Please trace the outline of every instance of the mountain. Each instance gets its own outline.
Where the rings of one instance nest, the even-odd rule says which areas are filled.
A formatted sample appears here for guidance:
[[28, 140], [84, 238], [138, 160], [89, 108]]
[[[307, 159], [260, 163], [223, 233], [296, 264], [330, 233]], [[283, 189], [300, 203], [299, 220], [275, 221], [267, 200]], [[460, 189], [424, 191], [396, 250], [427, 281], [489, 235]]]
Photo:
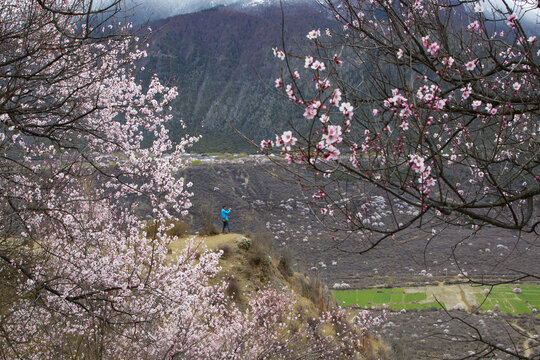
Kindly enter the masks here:
[[[182, 14], [192, 13], [221, 6], [232, 6], [245, 9], [249, 8], [265, 6], [279, 6], [280, 0], [129, 0], [125, 0], [123, 8], [129, 13], [130, 21], [136, 24], [140, 24]], [[310, 4], [315, 4], [316, 0], [282, 0], [285, 5], [305, 3]]]
[[[145, 80], [155, 73], [168, 84], [178, 86], [179, 96], [172, 105], [174, 116], [183, 118], [191, 134], [203, 133], [203, 140], [195, 147], [197, 151], [230, 152], [247, 151], [252, 149], [227, 126], [226, 121], [230, 121], [237, 129], [257, 140], [269, 137], [283, 129], [290, 116], [292, 107], [275, 92], [274, 81], [280, 74], [281, 62], [273, 56], [272, 47], [281, 45], [281, 9], [273, 4], [259, 0], [252, 0], [229, 6], [221, 6], [193, 13], [174, 16], [151, 23], [152, 32], [148, 54], [144, 64], [146, 70], [139, 75]], [[305, 38], [305, 34], [313, 28], [323, 28], [331, 23], [324, 11], [312, 4], [293, 3], [284, 5], [285, 17], [285, 35], [289, 42]], [[171, 133], [174, 140], [185, 132], [178, 127], [172, 127]]]
[[150, 21], [155, 21], [164, 18], [181, 14], [191, 13], [218, 6], [229, 5], [239, 1], [237, 0], [149, 0], [128, 0], [125, 6], [126, 9], [129, 9], [130, 15], [130, 20], [135, 24], [147, 23]]

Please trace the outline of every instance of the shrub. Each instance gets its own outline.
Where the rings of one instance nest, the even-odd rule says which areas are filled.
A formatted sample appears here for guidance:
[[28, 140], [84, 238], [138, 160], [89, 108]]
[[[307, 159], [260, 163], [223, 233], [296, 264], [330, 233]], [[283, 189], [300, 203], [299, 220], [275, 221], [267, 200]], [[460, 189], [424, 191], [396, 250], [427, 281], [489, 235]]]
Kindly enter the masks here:
[[201, 229], [200, 234], [202, 235], [211, 236], [219, 234], [219, 232], [215, 225], [216, 212], [212, 208], [209, 204], [204, 204], [200, 206], [201, 225]]
[[250, 249], [252, 245], [252, 241], [249, 238], [241, 236], [236, 239], [236, 242], [237, 246], [239, 249], [248, 250]]
[[321, 282], [317, 274], [310, 277], [312, 278], [303, 276], [299, 278], [300, 281], [301, 295], [309, 299], [317, 306], [320, 311], [325, 311], [331, 306], [329, 305], [335, 304], [333, 300], [333, 296], [329, 292], [327, 288], [322, 286]]
[[252, 251], [254, 252], [261, 251], [268, 254], [273, 252], [273, 246], [274, 242], [273, 241], [272, 234], [268, 232], [257, 232], [253, 233], [246, 233], [245, 236], [250, 239], [251, 239], [252, 243]]
[[342, 281], [341, 283], [336, 282], [336, 283], [333, 284], [333, 288], [336, 289], [349, 289], [350, 287], [350, 285], [349, 284]]
[[292, 254], [288, 251], [284, 251], [286, 250], [282, 251], [280, 256], [278, 265], [277, 267], [281, 274], [285, 277], [289, 277], [293, 275], [292, 265], [293, 259]]
[[172, 229], [171, 229], [166, 233], [170, 236], [174, 236], [181, 237], [187, 235], [189, 231], [189, 224], [182, 220], [176, 220]]
[[257, 252], [252, 252], [248, 257], [248, 264], [252, 267], [257, 267], [265, 263], [265, 258], [269, 257], [265, 253], [260, 251], [255, 251]]
[[350, 323], [349, 322], [344, 312], [335, 312], [331, 314], [330, 319], [335, 332], [338, 334], [343, 334], [348, 332], [351, 331]]
[[[173, 227], [167, 231], [167, 235], [173, 237], [171, 236], [176, 236], [181, 237], [186, 235], [189, 231], [189, 225], [184, 220], [179, 219], [172, 221], [167, 221], [167, 225], [173, 224]], [[156, 236], [158, 228], [160, 224], [154, 221], [147, 224], [143, 230], [147, 233], [147, 238], [152, 238]]]
[[317, 303], [318, 294], [318, 290], [315, 286], [315, 280], [308, 277], [303, 276], [301, 277], [300, 278], [301, 288], [301, 292], [302, 296], [312, 300], [312, 302]]
[[272, 261], [271, 254], [273, 254], [273, 242], [272, 235], [267, 232], [260, 232], [247, 235], [251, 239], [251, 245], [249, 248], [248, 263], [253, 267], [264, 265], [269, 265]]
[[222, 251], [222, 253], [221, 258], [226, 259], [231, 256], [231, 255], [233, 252], [233, 250], [231, 246], [227, 244], [220, 244], [217, 248], [218, 251]]
[[229, 276], [227, 280], [227, 286], [225, 290], [225, 294], [235, 300], [238, 300], [241, 294], [241, 290], [240, 285], [237, 279], [233, 276]]

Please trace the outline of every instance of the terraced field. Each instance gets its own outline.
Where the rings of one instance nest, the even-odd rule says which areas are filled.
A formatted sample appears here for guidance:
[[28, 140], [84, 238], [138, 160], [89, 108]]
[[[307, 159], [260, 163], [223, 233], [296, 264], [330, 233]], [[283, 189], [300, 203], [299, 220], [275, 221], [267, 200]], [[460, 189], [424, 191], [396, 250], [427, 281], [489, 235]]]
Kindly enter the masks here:
[[353, 290], [335, 290], [333, 293], [336, 299], [341, 306], [348, 307], [381, 308], [389, 308], [393, 310], [410, 309], [425, 309], [433, 307], [440, 308], [440, 305], [435, 301], [429, 301], [426, 292], [405, 292], [405, 288], [390, 288], [388, 289], [375, 289]]
[[445, 285], [420, 287], [348, 290], [334, 290], [333, 294], [340, 305], [346, 307], [356, 307], [380, 309], [386, 308], [396, 311], [402, 310], [439, 308], [443, 307], [447, 309], [459, 308], [470, 311], [480, 308], [484, 311], [499, 311], [506, 314], [513, 315], [526, 314], [536, 312], [535, 308], [540, 310], [540, 285], [536, 284], [508, 285], [501, 285], [493, 288], [483, 287], [475, 287], [463, 284], [456, 285]]
[[540, 286], [535, 284], [525, 284], [518, 287], [521, 289], [521, 293], [514, 293], [515, 286], [507, 285], [502, 286], [491, 289], [484, 289], [484, 293], [476, 293], [477, 303], [482, 308], [480, 309], [487, 311], [497, 309], [504, 313], [513, 315], [531, 313], [536, 309], [540, 310]]

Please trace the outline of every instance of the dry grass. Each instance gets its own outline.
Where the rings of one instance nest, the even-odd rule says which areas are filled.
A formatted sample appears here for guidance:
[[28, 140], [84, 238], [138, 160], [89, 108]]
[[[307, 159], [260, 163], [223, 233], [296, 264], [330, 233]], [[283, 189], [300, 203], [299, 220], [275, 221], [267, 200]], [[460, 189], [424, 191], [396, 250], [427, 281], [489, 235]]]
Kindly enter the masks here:
[[279, 262], [277, 266], [282, 275], [287, 278], [292, 276], [294, 273], [292, 266], [293, 260], [292, 254], [288, 251], [285, 250], [280, 253], [279, 260]]
[[[167, 235], [171, 237], [175, 236], [179, 237], [183, 237], [187, 235], [189, 231], [189, 225], [184, 220], [179, 219], [172, 221], [167, 221], [167, 225], [174, 225], [171, 229], [167, 231]], [[156, 236], [158, 225], [160, 225], [153, 221], [148, 223], [144, 229], [146, 233], [147, 238], [152, 238]]]
[[[323, 313], [335, 305], [331, 294], [318, 277], [309, 277], [291, 270], [291, 259], [285, 254], [280, 256], [273, 252], [271, 245], [264, 234], [250, 234], [253, 245], [249, 250], [239, 249], [236, 244], [236, 239], [244, 235], [231, 233], [212, 236], [192, 236], [193, 243], [197, 245], [200, 252], [205, 247], [211, 250], [221, 250], [224, 254], [220, 260], [221, 271], [213, 281], [226, 283], [226, 293], [237, 305], [242, 310], [247, 309], [249, 300], [258, 291], [265, 288], [286, 289], [295, 300], [294, 308], [297, 315], [295, 320], [289, 324], [289, 330], [301, 331]], [[365, 359], [388, 359], [385, 355], [386, 348], [378, 339], [366, 337], [364, 344]], [[326, 335], [340, 333], [348, 329], [348, 324], [335, 321], [324, 330]], [[185, 248], [188, 238], [182, 238], [169, 245], [173, 256]]]
[[234, 250], [233, 249], [231, 245], [221, 243], [223, 244], [218, 245], [216, 249], [217, 250], [222, 252], [221, 258], [223, 259], [227, 259], [232, 255]]
[[190, 241], [195, 246], [202, 249], [205, 245], [209, 250], [216, 250], [222, 245], [228, 245], [233, 249], [236, 247], [235, 240], [240, 234], [229, 233], [231, 234], [221, 234], [213, 236], [206, 236], [198, 235], [188, 236], [180, 238], [176, 241], [172, 242], [169, 246], [173, 254], [178, 254], [181, 250], [185, 248], [187, 242]]

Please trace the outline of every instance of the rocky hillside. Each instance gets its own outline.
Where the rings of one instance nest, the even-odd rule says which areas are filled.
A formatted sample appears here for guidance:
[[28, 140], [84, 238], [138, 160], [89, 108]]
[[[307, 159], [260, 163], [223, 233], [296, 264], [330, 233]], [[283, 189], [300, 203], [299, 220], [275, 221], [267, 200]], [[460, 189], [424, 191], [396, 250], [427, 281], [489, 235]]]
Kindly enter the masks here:
[[[283, 128], [286, 121], [290, 119], [290, 105], [274, 92], [274, 79], [279, 76], [281, 63], [273, 56], [272, 46], [280, 46], [282, 37], [281, 10], [275, 6], [230, 6], [210, 9], [195, 13], [180, 15], [157, 21], [151, 24], [152, 32], [148, 57], [144, 65], [146, 69], [139, 75], [146, 80], [155, 73], [169, 84], [179, 86], [179, 96], [173, 104], [173, 111], [177, 118], [183, 118], [191, 133], [201, 133], [205, 136], [194, 148], [199, 151], [237, 152], [251, 150], [247, 144], [234, 135], [225, 122], [225, 118], [241, 131], [257, 139], [271, 136]], [[313, 27], [322, 28], [329, 22], [321, 8], [298, 4], [285, 6], [285, 36], [290, 43], [303, 36]], [[183, 135], [183, 129], [172, 127], [173, 139]]]

